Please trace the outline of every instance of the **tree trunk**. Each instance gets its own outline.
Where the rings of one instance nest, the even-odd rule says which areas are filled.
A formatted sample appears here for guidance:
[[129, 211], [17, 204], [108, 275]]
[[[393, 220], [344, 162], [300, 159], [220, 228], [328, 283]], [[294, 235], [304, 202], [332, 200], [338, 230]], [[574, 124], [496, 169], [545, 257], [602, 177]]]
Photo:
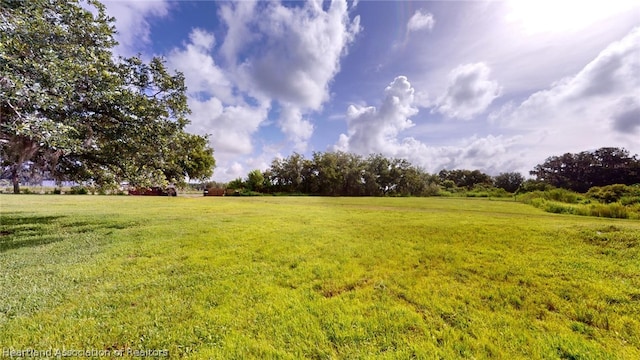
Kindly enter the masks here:
[[18, 177], [19, 172], [19, 170], [18, 172], [19, 167], [14, 165], [14, 167], [12, 171], [12, 175], [13, 191], [14, 194], [19, 194], [20, 192], [19, 175]]

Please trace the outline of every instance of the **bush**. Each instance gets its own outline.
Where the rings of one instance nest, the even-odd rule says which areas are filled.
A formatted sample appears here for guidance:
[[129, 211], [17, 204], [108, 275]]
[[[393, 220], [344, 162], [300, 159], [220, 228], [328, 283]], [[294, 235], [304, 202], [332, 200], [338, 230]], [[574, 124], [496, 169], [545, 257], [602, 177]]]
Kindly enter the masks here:
[[247, 190], [246, 189], [235, 193], [236, 196], [263, 196], [264, 194], [258, 192]]
[[466, 196], [469, 197], [478, 197], [485, 198], [489, 197], [489, 193], [485, 191], [473, 191], [475, 192], [470, 192], [466, 193]]
[[576, 214], [576, 210], [574, 207], [561, 204], [553, 202], [547, 202], [544, 209], [547, 212], [559, 214]]
[[560, 189], [556, 188], [551, 190], [543, 191], [538, 190], [531, 192], [526, 193], [520, 196], [520, 201], [527, 203], [535, 198], [571, 204], [576, 204], [583, 200], [580, 195], [572, 191], [564, 189]]
[[590, 188], [586, 195], [588, 197], [604, 203], [611, 203], [621, 201], [622, 198], [626, 198], [627, 203], [632, 200], [636, 202], [640, 202], [640, 186], [636, 185], [632, 186], [628, 186], [623, 184], [616, 184], [600, 187], [594, 187]]
[[89, 192], [86, 187], [81, 186], [72, 186], [68, 194], [83, 195], [89, 194], [87, 193]]
[[545, 191], [553, 189], [554, 187], [544, 182], [536, 180], [529, 179], [529, 180], [524, 181], [516, 191], [516, 194], [520, 194], [525, 193], [536, 191]]
[[619, 218], [624, 219], [629, 218], [629, 214], [626, 207], [620, 204], [616, 203], [610, 204], [597, 204], [591, 205], [589, 209], [591, 216], [603, 217], [612, 218]]
[[57, 188], [55, 188], [52, 193], [53, 194], [59, 194], [57, 195], [61, 194], [61, 189]]
[[640, 196], [624, 196], [620, 198], [620, 203], [623, 205], [627, 206], [636, 204], [640, 204]]
[[621, 201], [607, 204], [601, 203], [593, 203], [588, 199], [582, 199], [580, 195], [564, 189], [554, 189], [550, 191], [535, 191], [521, 195], [518, 200], [522, 202], [551, 213], [601, 217], [611, 218], [632, 219], [640, 219], [640, 202], [634, 197], [623, 198], [625, 203]]
[[439, 196], [441, 191], [441, 190], [440, 186], [435, 183], [432, 182], [427, 185], [423, 191], [423, 196]]
[[579, 195], [572, 191], [564, 189], [553, 189], [544, 193], [548, 194], [546, 199], [571, 204], [575, 204], [579, 202]]

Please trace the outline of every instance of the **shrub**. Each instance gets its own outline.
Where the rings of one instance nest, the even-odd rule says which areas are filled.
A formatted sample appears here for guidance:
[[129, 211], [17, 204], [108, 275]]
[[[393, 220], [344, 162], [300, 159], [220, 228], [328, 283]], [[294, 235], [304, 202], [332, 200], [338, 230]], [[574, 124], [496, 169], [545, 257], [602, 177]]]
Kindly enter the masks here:
[[489, 197], [489, 193], [485, 191], [475, 191], [473, 192], [467, 192], [466, 195], [468, 197], [485, 197], [483, 198]]
[[579, 195], [576, 193], [569, 190], [563, 189], [557, 188], [559, 189], [553, 189], [544, 193], [547, 194], [547, 199], [556, 201], [561, 202], [572, 204], [578, 203]]
[[74, 186], [70, 188], [69, 194], [82, 195], [88, 194], [89, 191], [85, 187], [81, 186]]
[[640, 219], [640, 201], [635, 197], [623, 197], [620, 202], [615, 202], [606, 204], [602, 203], [593, 203], [588, 199], [583, 199], [577, 194], [567, 190], [561, 189], [554, 189], [550, 191], [536, 191], [520, 195], [519, 201], [525, 203], [552, 213], [613, 218], [632, 219]]
[[526, 193], [536, 191], [545, 191], [553, 189], [554, 187], [544, 182], [536, 180], [529, 179], [529, 180], [524, 181], [516, 191], [516, 194]]
[[592, 216], [612, 218], [620, 218], [625, 219], [629, 217], [629, 214], [626, 207], [620, 204], [616, 203], [610, 204], [594, 204], [590, 206], [590, 215]]
[[606, 203], [611, 203], [619, 201], [622, 197], [629, 196], [640, 195], [632, 186], [628, 186], [623, 184], [616, 184], [600, 187], [594, 187], [590, 188], [586, 195], [588, 197]]
[[57, 195], [61, 194], [61, 189], [57, 188], [55, 188], [52, 193], [55, 194], [59, 194]]
[[547, 212], [561, 214], [575, 214], [576, 212], [574, 207], [561, 204], [553, 202], [547, 202], [544, 209]]
[[263, 194], [258, 192], [248, 190], [244, 189], [244, 190], [235, 193], [234, 195], [239, 196], [263, 196]]
[[556, 188], [551, 190], [543, 191], [538, 190], [526, 193], [520, 196], [520, 201], [527, 203], [535, 198], [539, 198], [547, 200], [559, 202], [572, 204], [576, 204], [582, 201], [582, 197], [578, 194], [574, 192], [569, 190]]
[[510, 193], [506, 190], [502, 188], [494, 188], [489, 191], [490, 196], [495, 197], [510, 197], [513, 195]]
[[623, 205], [627, 206], [635, 204], [640, 204], [640, 196], [624, 196], [620, 198], [620, 203]]
[[427, 185], [423, 191], [423, 196], [439, 196], [441, 191], [441, 190], [440, 186], [435, 183], [432, 182]]
[[449, 191], [455, 188], [456, 186], [454, 181], [450, 180], [446, 180], [442, 182], [442, 186], [448, 191]]
[[537, 208], [543, 208], [543, 207], [546, 202], [544, 199], [540, 198], [534, 198], [527, 202]]

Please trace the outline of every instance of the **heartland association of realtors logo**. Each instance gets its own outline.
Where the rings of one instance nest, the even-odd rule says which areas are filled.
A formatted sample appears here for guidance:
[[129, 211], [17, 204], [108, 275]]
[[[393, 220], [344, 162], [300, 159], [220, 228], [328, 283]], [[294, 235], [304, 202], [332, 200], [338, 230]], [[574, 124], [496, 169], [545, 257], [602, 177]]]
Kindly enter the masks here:
[[143, 349], [145, 350], [127, 348], [125, 349], [104, 350], [100, 349], [48, 349], [44, 350], [34, 349], [24, 349], [2, 348], [2, 357], [17, 358], [52, 358], [85, 357], [89, 358], [104, 357], [120, 357], [124, 356], [131, 357], [168, 357], [169, 353], [167, 349]]

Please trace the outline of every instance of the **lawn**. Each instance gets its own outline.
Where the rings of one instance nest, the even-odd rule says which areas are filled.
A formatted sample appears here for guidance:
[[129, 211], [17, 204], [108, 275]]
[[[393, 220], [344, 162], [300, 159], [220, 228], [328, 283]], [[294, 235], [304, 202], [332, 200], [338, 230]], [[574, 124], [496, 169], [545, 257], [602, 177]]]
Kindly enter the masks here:
[[640, 221], [551, 214], [521, 203], [483, 199], [439, 198], [207, 197], [163, 197], [36, 195], [0, 195], [0, 346], [5, 350], [99, 350], [113, 357], [152, 354], [196, 358], [318, 359], [407, 358], [640, 359]]

